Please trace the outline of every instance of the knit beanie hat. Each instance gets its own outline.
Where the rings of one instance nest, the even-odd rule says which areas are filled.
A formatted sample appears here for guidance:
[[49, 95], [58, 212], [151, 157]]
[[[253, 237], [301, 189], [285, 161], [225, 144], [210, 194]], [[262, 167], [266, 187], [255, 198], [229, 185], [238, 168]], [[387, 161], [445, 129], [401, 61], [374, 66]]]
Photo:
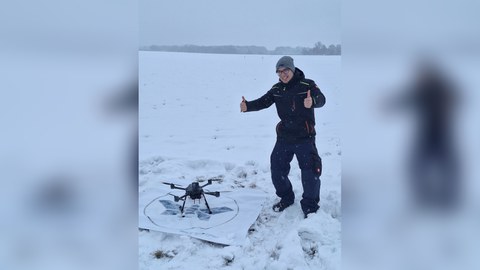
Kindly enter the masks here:
[[293, 71], [291, 72], [295, 72], [295, 70], [294, 61], [292, 57], [288, 56], [282, 56], [278, 61], [276, 65], [276, 72], [281, 67], [287, 68], [291, 70]]

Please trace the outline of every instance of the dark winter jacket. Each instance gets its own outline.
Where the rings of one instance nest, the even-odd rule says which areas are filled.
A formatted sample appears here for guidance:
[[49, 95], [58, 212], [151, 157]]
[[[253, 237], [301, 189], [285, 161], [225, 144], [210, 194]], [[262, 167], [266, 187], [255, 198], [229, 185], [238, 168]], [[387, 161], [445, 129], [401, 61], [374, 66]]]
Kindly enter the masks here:
[[[296, 142], [315, 137], [316, 133], [315, 128], [315, 123], [314, 108], [322, 107], [326, 101], [325, 97], [313, 80], [306, 79], [304, 73], [300, 69], [296, 68], [293, 78], [286, 84], [280, 81], [274, 85], [267, 93], [258, 99], [246, 102], [247, 108], [247, 112], [261, 110], [269, 107], [275, 102], [278, 116], [281, 120], [277, 125], [276, 130], [277, 134], [277, 138], [291, 142]], [[307, 96], [307, 90], [310, 90], [313, 104], [310, 109], [305, 108], [304, 104], [304, 100]]]

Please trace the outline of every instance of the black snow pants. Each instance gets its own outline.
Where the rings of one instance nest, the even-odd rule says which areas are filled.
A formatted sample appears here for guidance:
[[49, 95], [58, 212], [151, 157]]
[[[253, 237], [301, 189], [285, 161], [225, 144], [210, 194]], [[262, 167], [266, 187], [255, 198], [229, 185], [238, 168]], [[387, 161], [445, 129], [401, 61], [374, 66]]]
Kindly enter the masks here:
[[271, 171], [272, 181], [276, 190], [276, 194], [280, 197], [282, 202], [289, 204], [293, 203], [295, 198], [291, 183], [288, 177], [290, 169], [290, 164], [295, 154], [301, 171], [301, 177], [303, 189], [303, 194], [301, 202], [302, 211], [306, 214], [318, 211], [320, 198], [319, 197], [321, 181], [320, 178], [322, 168], [321, 161], [319, 156], [313, 138], [306, 141], [298, 143], [291, 143], [281, 140], [277, 140], [271, 155]]

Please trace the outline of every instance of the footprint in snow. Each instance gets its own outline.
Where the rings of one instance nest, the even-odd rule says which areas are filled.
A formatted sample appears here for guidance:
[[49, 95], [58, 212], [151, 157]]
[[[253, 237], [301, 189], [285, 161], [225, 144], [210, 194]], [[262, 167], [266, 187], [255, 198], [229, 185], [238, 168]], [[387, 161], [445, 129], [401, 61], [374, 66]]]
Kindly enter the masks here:
[[319, 236], [314, 233], [306, 230], [299, 230], [298, 234], [301, 240], [301, 245], [306, 257], [306, 258], [311, 259], [318, 257], [318, 241], [314, 240]]

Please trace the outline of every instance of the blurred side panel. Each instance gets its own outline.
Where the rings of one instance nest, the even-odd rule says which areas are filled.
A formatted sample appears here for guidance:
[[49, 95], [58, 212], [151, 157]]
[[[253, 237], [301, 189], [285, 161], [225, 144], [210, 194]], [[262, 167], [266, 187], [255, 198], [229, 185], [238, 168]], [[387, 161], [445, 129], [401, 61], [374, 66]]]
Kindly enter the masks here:
[[137, 265], [136, 195], [137, 133], [137, 1], [70, 1], [48, 0], [44, 1], [11, 1], [2, 5], [0, 12], [0, 122], [1, 126], [0, 145], [0, 269], [135, 269]]
[[480, 23], [477, 13], [480, 8], [478, 1], [357, 1], [343, 0], [342, 5], [342, 55], [344, 126], [343, 136], [342, 185], [343, 212], [342, 237], [343, 268], [348, 269], [478, 269], [479, 264], [474, 251], [478, 249], [480, 196], [478, 163], [480, 130], [478, 126], [480, 81], [478, 77], [480, 54], [480, 33], [477, 28]]

